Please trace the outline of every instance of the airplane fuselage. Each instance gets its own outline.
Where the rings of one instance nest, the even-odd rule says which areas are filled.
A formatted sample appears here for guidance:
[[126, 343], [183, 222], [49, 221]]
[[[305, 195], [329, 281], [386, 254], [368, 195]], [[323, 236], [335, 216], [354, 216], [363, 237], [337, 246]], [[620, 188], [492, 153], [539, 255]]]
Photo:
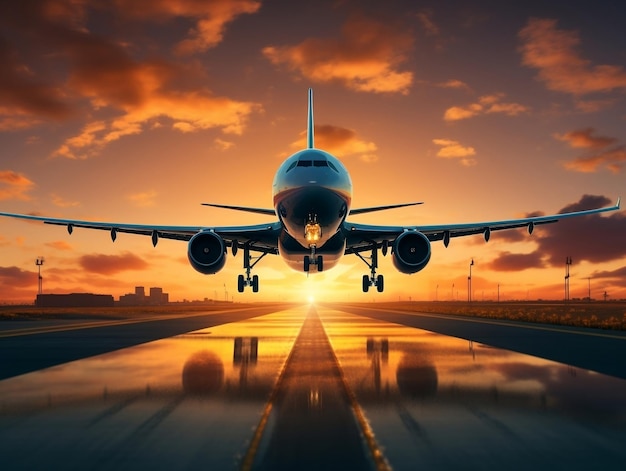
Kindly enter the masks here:
[[349, 213], [352, 197], [352, 183], [348, 171], [338, 159], [330, 154], [318, 149], [310, 148], [295, 153], [283, 162], [276, 173], [273, 184], [273, 200], [274, 208], [284, 230], [279, 239], [279, 252], [289, 266], [299, 271], [303, 270], [303, 258], [309, 254], [323, 257], [324, 268], [330, 268], [338, 262], [345, 250], [345, 237], [341, 230], [343, 222]]

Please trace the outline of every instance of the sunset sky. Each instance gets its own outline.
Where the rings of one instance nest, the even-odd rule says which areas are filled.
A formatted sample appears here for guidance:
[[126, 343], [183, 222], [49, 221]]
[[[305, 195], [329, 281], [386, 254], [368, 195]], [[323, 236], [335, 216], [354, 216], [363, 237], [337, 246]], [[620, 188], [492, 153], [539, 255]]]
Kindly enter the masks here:
[[[183, 0], [24, 0], [0, 3], [0, 211], [68, 218], [150, 224], [223, 225], [262, 223], [272, 218], [200, 206], [202, 202], [271, 207], [271, 183], [280, 162], [305, 145], [307, 88], [315, 89], [316, 146], [339, 156], [350, 172], [354, 187], [353, 208], [424, 200], [424, 205], [353, 217], [358, 222], [413, 225], [482, 221], [605, 206], [626, 195], [626, 14], [619, 1], [527, 1]], [[495, 232], [487, 245], [481, 235], [432, 244], [432, 260], [422, 272], [409, 276], [396, 272], [389, 256], [381, 260], [379, 273], [385, 275], [385, 293], [361, 293], [361, 276], [370, 270], [354, 255], [346, 256], [336, 268], [310, 276], [292, 271], [278, 256], [264, 258], [255, 269], [260, 278], [260, 293], [236, 293], [237, 275], [243, 273], [241, 251], [218, 275], [202, 276], [188, 264], [186, 242], [161, 240], [155, 249], [148, 237], [120, 233], [114, 244], [106, 232], [75, 229], [71, 237], [63, 227], [0, 219], [0, 303], [32, 302], [37, 292], [37, 256], [46, 257], [42, 272], [45, 293], [95, 292], [122, 295], [139, 286], [161, 286], [173, 300], [215, 298], [239, 301], [316, 299], [366, 301], [467, 299], [467, 279], [471, 258], [474, 299], [496, 299], [499, 284], [501, 299], [562, 299], [566, 257], [572, 257], [570, 296], [601, 298], [626, 298], [626, 214], [622, 211], [538, 227], [531, 237], [524, 231]]]

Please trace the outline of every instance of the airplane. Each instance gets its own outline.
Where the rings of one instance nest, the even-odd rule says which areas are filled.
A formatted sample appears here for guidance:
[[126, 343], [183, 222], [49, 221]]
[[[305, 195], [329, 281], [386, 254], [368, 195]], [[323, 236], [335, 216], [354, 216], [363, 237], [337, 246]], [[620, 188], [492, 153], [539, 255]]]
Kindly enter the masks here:
[[451, 238], [479, 234], [488, 242], [492, 231], [526, 227], [530, 235], [536, 226], [556, 222], [562, 219], [618, 210], [620, 206], [620, 197], [614, 206], [554, 215], [471, 223], [404, 226], [387, 226], [356, 223], [348, 220], [350, 216], [422, 204], [416, 202], [351, 209], [352, 183], [349, 172], [337, 157], [314, 146], [313, 90], [308, 89], [307, 147], [291, 155], [279, 166], [273, 181], [273, 209], [208, 203], [202, 205], [273, 216], [275, 220], [262, 224], [234, 226], [184, 226], [129, 224], [66, 219], [0, 212], [1, 216], [37, 221], [47, 224], [66, 226], [69, 235], [76, 227], [109, 231], [113, 243], [120, 232], [150, 236], [155, 247], [161, 238], [186, 241], [188, 245], [188, 260], [193, 268], [203, 274], [215, 274], [225, 266], [228, 249], [234, 257], [239, 249], [243, 249], [243, 269], [246, 273], [238, 275], [238, 291], [243, 292], [246, 287], [251, 287], [254, 293], [259, 291], [259, 277], [250, 273], [256, 264], [268, 254], [279, 254], [291, 269], [301, 272], [321, 272], [335, 266], [344, 255], [354, 254], [366, 264], [371, 273], [362, 276], [363, 293], [375, 286], [378, 292], [384, 291], [384, 276], [377, 273], [379, 252], [385, 257], [390, 250], [394, 267], [404, 274], [413, 274], [425, 268], [431, 257], [431, 242], [441, 240], [447, 248]]

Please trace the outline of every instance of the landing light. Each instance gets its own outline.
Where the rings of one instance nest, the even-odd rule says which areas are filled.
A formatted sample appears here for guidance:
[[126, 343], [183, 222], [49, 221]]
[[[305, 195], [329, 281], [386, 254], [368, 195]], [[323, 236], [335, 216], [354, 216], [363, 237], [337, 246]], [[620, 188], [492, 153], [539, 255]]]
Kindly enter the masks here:
[[320, 240], [321, 234], [321, 228], [319, 223], [307, 223], [305, 227], [305, 234], [306, 241], [310, 244], [314, 244]]

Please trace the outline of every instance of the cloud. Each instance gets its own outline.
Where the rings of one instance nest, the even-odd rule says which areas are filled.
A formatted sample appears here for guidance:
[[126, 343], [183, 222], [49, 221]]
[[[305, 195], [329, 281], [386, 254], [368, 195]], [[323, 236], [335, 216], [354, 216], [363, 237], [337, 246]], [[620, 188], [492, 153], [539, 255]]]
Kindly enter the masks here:
[[73, 250], [73, 249], [72, 245], [65, 241], [53, 241], [55, 242], [46, 243], [45, 245], [54, 249], [62, 251], [69, 251]]
[[618, 142], [616, 138], [601, 136], [592, 136], [596, 131], [592, 128], [585, 128], [583, 129], [571, 131], [564, 134], [555, 134], [554, 137], [559, 140], [568, 143], [570, 147], [575, 148], [589, 149], [595, 152], [575, 158], [575, 159], [564, 164], [565, 168], [576, 171], [586, 173], [596, 172], [600, 167], [605, 167], [614, 173], [619, 173], [626, 162], [626, 148], [622, 145], [611, 148], [608, 147]]
[[477, 161], [471, 157], [477, 154], [473, 147], [467, 147], [462, 145], [457, 141], [446, 139], [433, 139], [432, 142], [441, 147], [438, 151], [436, 155], [441, 158], [456, 158], [460, 159], [461, 164], [465, 166], [472, 166], [477, 164]]
[[[531, 239], [538, 245], [532, 253], [526, 254], [514, 254], [506, 251], [493, 261], [491, 267], [495, 270], [510, 270], [548, 266], [557, 267], [564, 266], [566, 257], [571, 257], [574, 264], [586, 261], [593, 263], [601, 263], [623, 259], [626, 255], [626, 244], [623, 243], [626, 232], [626, 215], [622, 212], [615, 212], [606, 217], [598, 214], [566, 219], [553, 224], [543, 225], [536, 227]], [[586, 210], [605, 206], [614, 203], [604, 196], [592, 195], [583, 195], [578, 202], [568, 205], [561, 209], [558, 213]], [[497, 235], [506, 240], [505, 234], [517, 233], [515, 240], [519, 239], [521, 231], [507, 231]]]
[[75, 207], [80, 206], [80, 203], [76, 201], [71, 201], [66, 199], [54, 193], [51, 196], [52, 203], [56, 206], [65, 208], [70, 207]]
[[418, 20], [427, 36], [438, 36], [440, 33], [440, 29], [438, 25], [433, 21], [434, 12], [429, 9], [423, 9], [416, 14]]
[[149, 264], [134, 254], [126, 252], [120, 255], [109, 255], [101, 254], [85, 255], [79, 258], [79, 265], [87, 272], [96, 273], [104, 275], [113, 275], [124, 271], [135, 270], [143, 270], [149, 267]]
[[529, 20], [527, 25], [517, 34], [521, 41], [519, 49], [522, 55], [522, 63], [527, 66], [538, 69], [538, 79], [545, 83], [548, 89], [578, 96], [598, 92], [609, 92], [613, 90], [626, 88], [626, 72], [623, 67], [612, 65], [592, 65], [591, 61], [582, 57], [578, 49], [581, 42], [577, 32], [557, 29], [557, 20], [534, 18]]
[[592, 136], [593, 132], [594, 134], [596, 130], [591, 127], [572, 131], [562, 134], [555, 134], [554, 137], [559, 140], [566, 142], [573, 148], [593, 148], [593, 149], [606, 147], [617, 142], [616, 138], [600, 136]]
[[176, 47], [176, 52], [185, 55], [203, 52], [210, 48], [214, 47], [222, 41], [226, 26], [242, 14], [254, 14], [261, 8], [261, 2], [256, 0], [218, 0], [206, 1], [200, 0], [196, 1], [190, 0], [115, 0], [115, 4], [122, 16], [135, 19], [165, 20], [180, 17], [198, 19], [195, 25], [189, 32], [189, 37], [179, 42]]
[[133, 205], [140, 207], [150, 207], [155, 205], [155, 200], [158, 195], [156, 191], [152, 190], [150, 191], [142, 192], [128, 195], [128, 201], [129, 199]]
[[0, 84], [0, 131], [8, 131], [29, 128], [41, 122], [41, 118], [60, 120], [68, 117], [71, 113], [70, 107], [64, 103], [59, 89], [38, 79], [31, 69], [19, 60], [18, 55], [4, 39], [0, 37]]
[[496, 93], [494, 94], [481, 96], [476, 103], [472, 103], [465, 106], [454, 106], [447, 109], [444, 114], [444, 121], [456, 121], [470, 118], [476, 116], [495, 113], [502, 114], [509, 116], [515, 116], [527, 112], [531, 109], [523, 105], [513, 102], [502, 102], [501, 100], [505, 95], [502, 93]]
[[543, 268], [545, 264], [540, 253], [536, 252], [525, 254], [517, 254], [506, 251], [504, 252], [500, 252], [496, 258], [487, 264], [487, 268], [497, 271], [520, 271], [532, 268]]
[[608, 150], [592, 155], [579, 157], [571, 161], [564, 164], [567, 169], [585, 173], [591, 173], [595, 172], [601, 167], [605, 167], [613, 173], [620, 173], [626, 161], [626, 149], [623, 145], [616, 148]]
[[411, 35], [395, 25], [358, 15], [354, 15], [347, 20], [342, 29], [340, 38], [326, 39], [310, 38], [294, 46], [268, 46], [263, 49], [263, 54], [275, 65], [283, 65], [307, 79], [317, 83], [339, 82], [349, 89], [363, 92], [407, 94], [413, 81], [413, 73], [408, 71], [400, 71], [399, 67], [406, 61], [413, 45], [413, 39]]
[[0, 171], [0, 200], [18, 199], [19, 200], [30, 200], [31, 198], [27, 193], [31, 190], [34, 185], [34, 183], [22, 174], [8, 170]]
[[[250, 114], [260, 109], [260, 105], [249, 102], [242, 102], [223, 97], [215, 97], [209, 90], [177, 91], [169, 89], [169, 80], [183, 73], [187, 68], [134, 62], [128, 64], [122, 55], [119, 59], [125, 64], [116, 69], [112, 66], [99, 74], [97, 65], [87, 73], [76, 73], [73, 78], [76, 90], [90, 97], [95, 108], [106, 107], [120, 110], [125, 114], [109, 120], [95, 120], [87, 123], [78, 135], [68, 138], [52, 155], [75, 159], [84, 159], [97, 155], [106, 145], [123, 137], [143, 132], [145, 128], [152, 128], [147, 124], [163, 118], [170, 120], [172, 129], [184, 132], [192, 132], [214, 128], [219, 128], [224, 134], [241, 134]], [[124, 87], [115, 88], [117, 82], [128, 84]], [[160, 73], [164, 69], [168, 73]]]
[[451, 79], [444, 82], [439, 82], [434, 85], [440, 88], [455, 89], [459, 89], [470, 90], [470, 87], [464, 82], [460, 80], [456, 79]]
[[9, 286], [13, 288], [20, 287], [31, 287], [36, 285], [37, 280], [37, 276], [35, 272], [26, 271], [14, 266], [9, 267], [0, 267], [0, 285], [5, 286]]
[[[344, 157], [358, 155], [361, 160], [368, 162], [373, 162], [379, 160], [376, 154], [377, 148], [375, 143], [366, 141], [359, 138], [354, 130], [330, 125], [315, 125], [315, 143], [316, 147], [321, 148], [339, 157]], [[306, 132], [302, 132], [300, 138], [291, 144], [292, 148], [302, 149], [306, 147]]]
[[[258, 9], [260, 2], [248, 0], [216, 0], [209, 2], [186, 0], [127, 1], [119, 0], [116, 4], [47, 0], [38, 2], [21, 2], [13, 8], [2, 4], [0, 8], [0, 22], [15, 29], [16, 40], [29, 45], [39, 56], [30, 62], [41, 69], [37, 74], [19, 61], [12, 50], [0, 43], [0, 59], [9, 66], [3, 66], [0, 77], [0, 129], [14, 129], [27, 127], [50, 117], [60, 119], [80, 110], [89, 118], [79, 133], [65, 140], [52, 155], [81, 160], [94, 156], [110, 143], [126, 136], [141, 133], [158, 119], [169, 120], [172, 128], [184, 132], [216, 128], [227, 134], [241, 134], [250, 114], [260, 108], [257, 104], [216, 96], [209, 90], [197, 85], [206, 83], [206, 73], [200, 61], [189, 60], [173, 62], [154, 57], [138, 44], [125, 43], [92, 32], [87, 26], [88, 14], [110, 9], [116, 17], [138, 20], [159, 18], [164, 21], [178, 17], [199, 18], [199, 24], [211, 24], [193, 31], [184, 49], [189, 52], [213, 46], [221, 40], [225, 25], [239, 14]], [[58, 83], [51, 85], [40, 84], [33, 79], [34, 75], [56, 77]]]

